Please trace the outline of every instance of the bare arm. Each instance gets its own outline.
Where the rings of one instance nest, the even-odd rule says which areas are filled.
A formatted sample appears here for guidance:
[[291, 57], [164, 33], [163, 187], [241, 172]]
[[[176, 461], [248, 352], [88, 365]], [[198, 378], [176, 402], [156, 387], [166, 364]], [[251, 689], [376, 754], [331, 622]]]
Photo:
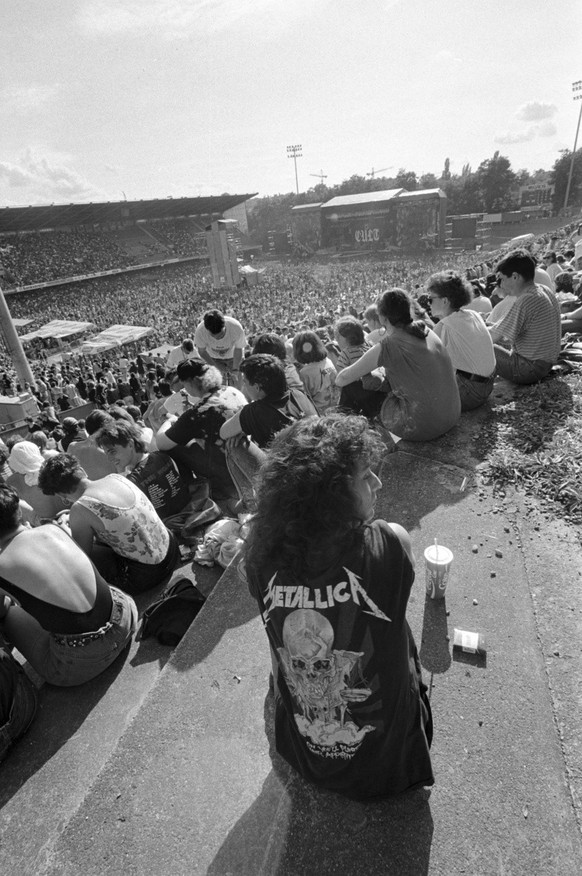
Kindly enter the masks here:
[[201, 358], [208, 364], [213, 366], [216, 364], [208, 353], [206, 348], [202, 347], [198, 347], [198, 352]]
[[224, 440], [235, 437], [240, 434], [242, 434], [242, 428], [240, 422], [240, 411], [221, 425], [220, 432], [220, 438]]
[[71, 531], [71, 534], [74, 540], [84, 552], [87, 556], [91, 556], [93, 549], [95, 532], [91, 524], [89, 516], [90, 512], [83, 508], [73, 504], [70, 513], [69, 523]]
[[156, 434], [155, 438], [158, 449], [162, 451], [167, 451], [174, 448], [178, 445], [167, 436], [166, 432], [173, 424], [176, 420], [176, 417], [165, 421], [161, 426]]
[[568, 313], [562, 314], [562, 319], [582, 319], [582, 307], [580, 307], [575, 310]]
[[409, 534], [401, 525], [391, 522], [388, 524], [394, 533], [399, 539], [405, 552], [409, 558], [414, 569], [416, 565]]
[[337, 375], [335, 379], [335, 385], [341, 387], [348, 385], [360, 379], [378, 367], [380, 355], [380, 344], [377, 344], [369, 350], [355, 363], [343, 369]]
[[233, 369], [238, 370], [242, 361], [243, 353], [243, 349], [235, 347], [233, 353]]

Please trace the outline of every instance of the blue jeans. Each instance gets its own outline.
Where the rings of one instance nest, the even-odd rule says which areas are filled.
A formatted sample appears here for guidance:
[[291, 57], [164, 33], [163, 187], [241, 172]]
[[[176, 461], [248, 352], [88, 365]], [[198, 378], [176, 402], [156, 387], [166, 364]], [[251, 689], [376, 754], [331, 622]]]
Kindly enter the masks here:
[[109, 621], [98, 630], [89, 633], [68, 635], [48, 632], [30, 615], [18, 606], [11, 606], [2, 624], [7, 639], [15, 646], [31, 665], [47, 682], [57, 686], [74, 686], [95, 678], [117, 659], [129, 643], [137, 627], [138, 613], [135, 603], [130, 596], [114, 587], [110, 587], [112, 599], [112, 609]]
[[494, 349], [497, 366], [497, 375], [517, 384], [532, 384], [538, 382], [550, 373], [553, 363], [542, 360], [530, 360], [513, 351], [512, 352], [501, 346], [494, 343]]
[[254, 479], [266, 458], [266, 453], [253, 442], [247, 443], [243, 441], [238, 444], [226, 447], [226, 463], [231, 477], [237, 489], [240, 499], [248, 509], [251, 505], [253, 497], [253, 487]]
[[461, 403], [461, 412], [473, 410], [483, 405], [491, 393], [494, 385], [495, 371], [486, 381], [478, 381], [468, 378], [457, 371], [456, 377]]

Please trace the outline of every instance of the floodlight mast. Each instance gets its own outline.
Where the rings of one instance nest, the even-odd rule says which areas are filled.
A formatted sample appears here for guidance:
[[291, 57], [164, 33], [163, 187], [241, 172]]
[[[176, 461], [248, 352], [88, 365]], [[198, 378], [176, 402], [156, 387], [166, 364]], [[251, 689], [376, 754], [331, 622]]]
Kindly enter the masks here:
[[297, 144], [295, 145], [286, 146], [287, 150], [288, 158], [293, 158], [294, 162], [296, 183], [296, 190], [297, 196], [299, 193], [298, 179], [297, 166], [297, 158], [302, 156], [302, 144]]
[[8, 353], [12, 360], [17, 375], [23, 387], [25, 383], [29, 383], [31, 387], [36, 388], [36, 381], [30, 365], [27, 359], [20, 339], [17, 333], [3, 292], [0, 285], [0, 330], [5, 341]]
[[[580, 107], [574, 145], [571, 159], [566, 191], [564, 202], [564, 211], [567, 209], [573, 173], [574, 164], [580, 126], [582, 115], [582, 104], [581, 102]], [[572, 83], [573, 100], [577, 100], [582, 101], [582, 79]]]

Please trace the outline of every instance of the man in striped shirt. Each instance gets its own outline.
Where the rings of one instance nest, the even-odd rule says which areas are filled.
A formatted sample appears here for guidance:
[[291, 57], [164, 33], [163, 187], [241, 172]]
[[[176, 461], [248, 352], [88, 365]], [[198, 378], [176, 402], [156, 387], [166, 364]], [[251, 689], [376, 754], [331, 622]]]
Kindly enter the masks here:
[[[554, 294], [547, 288], [535, 283], [535, 259], [525, 250], [514, 250], [506, 255], [498, 264], [496, 269], [497, 281], [503, 296], [514, 296], [515, 303], [499, 322], [489, 328], [494, 344], [498, 375], [518, 384], [529, 384], [537, 382], [545, 377], [556, 362], [560, 351], [561, 337], [561, 321], [559, 304]], [[497, 343], [502, 340], [509, 344], [509, 349]]]

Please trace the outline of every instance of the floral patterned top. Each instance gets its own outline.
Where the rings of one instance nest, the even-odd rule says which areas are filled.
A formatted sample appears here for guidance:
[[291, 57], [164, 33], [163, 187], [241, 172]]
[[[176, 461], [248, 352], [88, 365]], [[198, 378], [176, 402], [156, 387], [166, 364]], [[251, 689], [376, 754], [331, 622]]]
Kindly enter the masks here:
[[105, 503], [85, 494], [78, 499], [78, 504], [92, 512], [104, 524], [104, 530], [100, 530], [98, 536], [100, 541], [110, 546], [115, 553], [123, 557], [149, 565], [159, 564], [166, 558], [169, 549], [170, 535], [147, 496], [134, 484], [119, 474], [111, 474], [102, 480], [116, 479], [133, 492], [134, 500], [130, 506], [120, 507]]

